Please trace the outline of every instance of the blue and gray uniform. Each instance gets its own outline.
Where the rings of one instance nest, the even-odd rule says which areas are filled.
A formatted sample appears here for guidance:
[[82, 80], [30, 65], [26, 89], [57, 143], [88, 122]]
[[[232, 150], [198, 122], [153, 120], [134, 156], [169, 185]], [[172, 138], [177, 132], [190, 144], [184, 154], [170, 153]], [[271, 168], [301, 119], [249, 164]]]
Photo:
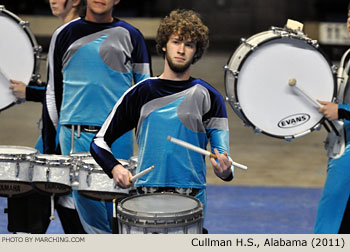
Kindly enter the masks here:
[[[96, 134], [83, 129], [100, 128], [114, 105], [127, 89], [131, 87], [133, 81], [138, 82], [150, 76], [150, 60], [143, 36], [138, 30], [127, 23], [120, 20], [115, 20], [111, 23], [93, 23], [79, 18], [59, 28], [53, 35], [54, 42], [49, 59], [49, 76], [43, 117], [44, 121], [43, 135], [46, 153], [54, 153], [56, 148], [56, 130], [59, 129], [59, 144], [63, 155], [69, 154], [71, 147], [71, 125], [80, 125], [82, 129], [80, 137], [75, 136], [74, 152], [88, 152], [92, 139]], [[74, 200], [85, 230], [89, 233], [111, 233], [110, 223], [112, 218], [111, 204], [90, 200], [80, 196], [77, 192], [73, 191]], [[125, 132], [123, 137], [114, 143], [113, 151], [117, 153], [119, 158], [126, 159], [133, 155], [133, 145], [132, 132]]]
[[314, 233], [332, 234], [343, 233], [349, 233], [350, 209], [349, 199], [350, 191], [350, 117], [350, 104], [338, 104], [338, 115], [339, 119], [344, 119], [344, 127], [346, 134], [346, 144], [344, 153], [339, 158], [329, 159], [328, 164], [326, 181], [323, 189], [321, 198], [319, 202], [315, 224]]
[[167, 136], [177, 138], [199, 147], [205, 149], [209, 141], [212, 149], [217, 148], [220, 153], [229, 152], [229, 135], [227, 114], [223, 98], [214, 88], [202, 80], [191, 78], [187, 81], [175, 81], [156, 78], [149, 78], [129, 89], [118, 102], [95, 138], [91, 145], [91, 152], [93, 156], [106, 173], [112, 178], [111, 170], [119, 163], [115, 158], [110, 149], [112, 143], [126, 132], [136, 127], [136, 133], [138, 148], [138, 158], [137, 173], [153, 165], [155, 169], [138, 179], [134, 186], [139, 187], [167, 187], [200, 189], [196, 196], [206, 207], [206, 170], [205, 157], [202, 155], [167, 141]]

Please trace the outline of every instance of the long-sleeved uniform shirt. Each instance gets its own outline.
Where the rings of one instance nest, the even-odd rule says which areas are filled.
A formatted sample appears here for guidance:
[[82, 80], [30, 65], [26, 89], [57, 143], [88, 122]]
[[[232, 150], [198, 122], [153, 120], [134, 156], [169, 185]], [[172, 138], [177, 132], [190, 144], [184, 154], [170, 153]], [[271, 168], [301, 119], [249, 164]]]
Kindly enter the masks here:
[[[116, 139], [131, 129], [136, 128], [136, 133], [138, 148], [138, 158], [137, 173], [153, 165], [155, 169], [140, 178], [136, 181], [135, 186], [158, 187], [196, 188], [204, 191], [206, 186], [206, 170], [205, 157], [198, 153], [167, 141], [168, 136], [180, 139], [197, 146], [205, 149], [209, 141], [212, 149], [217, 148], [220, 153], [229, 152], [229, 137], [227, 113], [223, 98], [212, 86], [200, 79], [191, 78], [187, 81], [174, 81], [155, 78], [150, 78], [139, 83], [128, 90], [115, 106], [91, 145], [91, 152], [93, 156], [106, 173], [112, 178], [111, 170], [119, 163], [111, 153], [110, 146]], [[199, 198], [205, 206], [205, 193], [201, 193]]]
[[48, 85], [44, 103], [43, 116], [44, 127], [42, 133], [45, 153], [54, 153], [56, 146], [56, 130], [59, 125], [82, 125], [101, 126], [116, 102], [131, 85], [134, 79], [135, 83], [150, 76], [150, 60], [147, 48], [142, 34], [134, 27], [123, 21], [115, 19], [112, 23], [93, 23], [80, 18], [60, 27], [53, 35], [48, 57], [49, 63]]

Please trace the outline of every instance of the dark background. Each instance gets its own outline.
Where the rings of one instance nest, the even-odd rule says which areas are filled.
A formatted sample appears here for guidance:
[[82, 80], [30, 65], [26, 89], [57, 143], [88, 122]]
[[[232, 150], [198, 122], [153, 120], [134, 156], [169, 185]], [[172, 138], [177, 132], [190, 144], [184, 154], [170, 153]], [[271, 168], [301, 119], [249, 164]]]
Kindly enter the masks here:
[[[119, 17], [163, 17], [172, 10], [178, 8], [192, 9], [200, 13], [210, 30], [210, 50], [232, 50], [237, 47], [241, 38], [247, 38], [259, 32], [267, 30], [272, 26], [283, 27], [286, 23], [287, 19], [293, 19], [303, 23], [308, 22], [338, 22], [345, 23], [347, 15], [347, 7], [350, 0], [250, 0], [121, 0], [115, 11], [115, 15]], [[0, 0], [0, 5], [5, 5], [6, 9], [18, 15], [22, 14], [29, 15], [51, 15], [48, 0]], [[321, 45], [321, 48], [332, 58], [338, 58], [348, 46], [335, 46], [330, 49], [328, 45]]]

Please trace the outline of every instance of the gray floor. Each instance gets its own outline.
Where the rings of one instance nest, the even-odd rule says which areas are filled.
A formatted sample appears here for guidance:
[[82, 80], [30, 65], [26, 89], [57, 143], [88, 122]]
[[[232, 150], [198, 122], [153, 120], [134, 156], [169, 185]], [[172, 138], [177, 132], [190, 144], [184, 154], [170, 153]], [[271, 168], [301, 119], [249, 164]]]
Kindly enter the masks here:
[[[323, 144], [326, 134], [326, 130], [322, 129], [301, 138], [288, 142], [261, 134], [255, 134], [251, 128], [247, 128], [243, 126], [243, 122], [238, 118], [229, 105], [227, 103], [227, 108], [229, 117], [231, 154], [232, 158], [237, 162], [245, 164], [249, 167], [248, 171], [236, 170], [235, 178], [230, 184], [237, 185], [293, 186], [312, 187], [322, 187], [325, 177], [327, 159]], [[0, 145], [31, 146], [33, 147], [39, 134], [37, 123], [41, 115], [41, 104], [30, 102], [14, 106], [0, 113]], [[216, 88], [225, 96], [224, 72], [223, 68], [231, 55], [230, 53], [208, 53], [197, 63], [193, 66], [192, 73], [193, 77], [199, 77], [210, 83]], [[159, 57], [152, 57], [154, 75], [160, 74], [163, 66], [163, 60]], [[213, 175], [212, 169], [208, 168], [208, 184], [219, 184], [223, 183]], [[45, 81], [45, 61], [41, 65], [41, 72]]]

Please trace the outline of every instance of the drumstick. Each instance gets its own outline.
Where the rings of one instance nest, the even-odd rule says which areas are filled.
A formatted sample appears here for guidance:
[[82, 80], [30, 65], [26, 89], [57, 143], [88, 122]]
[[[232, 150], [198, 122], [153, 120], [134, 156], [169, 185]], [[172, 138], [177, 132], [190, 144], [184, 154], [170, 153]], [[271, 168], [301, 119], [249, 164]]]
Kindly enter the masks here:
[[[218, 157], [214, 154], [208, 151], [198, 147], [191, 144], [175, 138], [169, 136], [168, 135], [167, 140], [172, 142], [181, 146], [199, 153], [203, 155], [208, 156], [213, 158], [217, 158]], [[241, 169], [246, 170], [248, 169], [248, 167], [244, 165], [237, 163], [233, 161], [230, 161], [233, 165]]]
[[130, 183], [131, 183], [135, 182], [138, 178], [144, 175], [149, 172], [155, 168], [155, 166], [152, 166], [135, 175], [130, 178]]
[[290, 87], [292, 87], [296, 88], [309, 99], [309, 101], [313, 103], [317, 108], [321, 108], [322, 106], [316, 99], [311, 96], [303, 89], [297, 85], [296, 84], [296, 80], [295, 78], [291, 78], [288, 83]]

